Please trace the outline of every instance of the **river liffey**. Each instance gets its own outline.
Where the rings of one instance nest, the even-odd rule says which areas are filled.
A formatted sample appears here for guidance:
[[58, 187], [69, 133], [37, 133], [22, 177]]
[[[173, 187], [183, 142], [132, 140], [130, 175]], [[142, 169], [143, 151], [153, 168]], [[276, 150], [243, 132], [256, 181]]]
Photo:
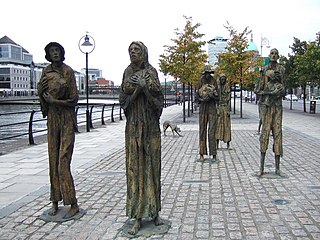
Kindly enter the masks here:
[[[46, 134], [46, 118], [43, 118], [40, 109], [40, 104], [36, 102], [32, 104], [8, 104], [0, 105], [0, 143], [4, 144], [3, 143], [21, 138], [28, 138], [27, 134], [29, 129], [29, 121], [33, 111], [33, 118], [32, 131], [36, 132], [33, 136], [37, 136]], [[98, 108], [102, 108], [103, 104], [110, 105], [114, 103], [118, 103], [118, 100], [106, 99], [89, 99], [89, 103], [90, 109], [93, 104], [95, 110], [92, 114], [92, 119], [100, 119], [101, 113], [99, 114]], [[79, 100], [77, 115], [78, 126], [85, 125], [86, 117], [85, 113], [86, 111], [86, 100], [81, 99], [83, 100]], [[10, 138], [12, 136], [16, 136], [18, 135], [22, 135], [18, 137]]]

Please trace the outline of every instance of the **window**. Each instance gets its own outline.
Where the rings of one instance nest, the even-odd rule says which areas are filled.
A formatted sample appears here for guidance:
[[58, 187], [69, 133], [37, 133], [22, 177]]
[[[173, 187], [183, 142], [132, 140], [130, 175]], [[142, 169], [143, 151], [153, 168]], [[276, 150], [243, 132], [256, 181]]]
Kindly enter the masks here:
[[0, 45], [0, 58], [9, 58], [9, 47], [6, 45]]
[[10, 68], [0, 68], [0, 74], [10, 74]]
[[10, 88], [10, 83], [0, 83], [0, 88]]
[[24, 53], [23, 55], [24, 59], [25, 62], [30, 63], [34, 60], [33, 59], [32, 55]]
[[17, 60], [21, 60], [22, 58], [22, 51], [21, 47], [11, 46], [11, 58]]

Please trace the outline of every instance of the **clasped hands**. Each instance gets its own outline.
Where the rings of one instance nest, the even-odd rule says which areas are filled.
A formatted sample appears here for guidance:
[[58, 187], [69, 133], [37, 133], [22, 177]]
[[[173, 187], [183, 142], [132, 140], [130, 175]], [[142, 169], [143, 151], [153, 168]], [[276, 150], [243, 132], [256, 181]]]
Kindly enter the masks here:
[[147, 83], [150, 79], [150, 75], [149, 74], [139, 75], [136, 74], [132, 76], [131, 75], [130, 80], [131, 82], [136, 85], [140, 88], [141, 88], [141, 89], [145, 87]]

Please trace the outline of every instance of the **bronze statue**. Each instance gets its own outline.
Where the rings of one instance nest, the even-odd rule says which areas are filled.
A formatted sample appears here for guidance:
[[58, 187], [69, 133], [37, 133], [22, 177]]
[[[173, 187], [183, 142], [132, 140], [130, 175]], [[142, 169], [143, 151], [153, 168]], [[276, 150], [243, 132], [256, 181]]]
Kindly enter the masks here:
[[160, 197], [161, 195], [161, 185], [160, 181], [161, 173], [161, 133], [159, 125], [159, 120], [162, 113], [163, 105], [163, 94], [156, 69], [148, 62], [148, 52], [147, 47], [141, 42], [135, 41], [130, 44], [128, 51], [130, 56], [131, 64], [126, 68], [124, 72], [120, 91], [119, 102], [124, 111], [126, 118], [125, 138], [126, 154], [127, 199], [126, 204], [126, 215], [130, 218], [134, 218], [135, 222], [129, 233], [135, 236], [141, 227], [142, 218], [152, 217], [156, 226], [162, 224], [159, 214], [161, 207]]
[[219, 82], [218, 91], [219, 95], [218, 112], [217, 129], [216, 133], [217, 145], [218, 148], [219, 144], [219, 140], [224, 142], [227, 143], [227, 148], [228, 150], [230, 146], [231, 136], [231, 130], [230, 109], [230, 105], [229, 107], [231, 95], [230, 94], [230, 89], [226, 85], [227, 79], [225, 75], [221, 74], [219, 78]]
[[273, 146], [273, 150], [275, 155], [275, 173], [280, 176], [280, 158], [283, 154], [282, 137], [282, 99], [285, 93], [284, 82], [284, 76], [285, 68], [277, 62], [279, 58], [279, 53], [277, 49], [272, 49], [269, 55], [270, 61], [268, 65], [262, 69], [260, 79], [258, 86], [256, 90], [260, 97], [259, 107], [259, 111], [262, 125], [262, 129], [260, 137], [260, 149], [261, 153], [260, 166], [260, 175], [263, 175], [264, 171], [264, 166], [266, 151], [268, 147], [269, 141], [270, 131], [272, 131], [272, 135], [274, 140]]
[[64, 217], [66, 219], [72, 217], [79, 212], [73, 178], [71, 173], [70, 166], [74, 147], [76, 124], [76, 118], [75, 109], [78, 99], [78, 94], [74, 72], [69, 66], [63, 63], [65, 52], [63, 47], [58, 42], [50, 42], [45, 48], [45, 58], [52, 63], [43, 69], [41, 78], [38, 84], [38, 93], [40, 100], [43, 117], [47, 117], [47, 122], [48, 132], [47, 136], [48, 142], [49, 169], [51, 188], [50, 200], [52, 201], [52, 208], [48, 215], [56, 215], [58, 210], [58, 202], [63, 200], [64, 205], [71, 205], [70, 209]]
[[208, 66], [206, 66], [200, 79], [199, 80], [196, 92], [196, 98], [200, 105], [199, 108], [199, 146], [200, 160], [203, 161], [204, 159], [204, 155], [208, 155], [207, 148], [207, 139], [209, 146], [209, 155], [212, 155], [213, 160], [215, 160], [217, 152], [216, 137], [217, 113], [216, 105], [219, 99], [219, 96], [217, 91], [218, 87], [215, 78], [211, 75], [215, 72]]

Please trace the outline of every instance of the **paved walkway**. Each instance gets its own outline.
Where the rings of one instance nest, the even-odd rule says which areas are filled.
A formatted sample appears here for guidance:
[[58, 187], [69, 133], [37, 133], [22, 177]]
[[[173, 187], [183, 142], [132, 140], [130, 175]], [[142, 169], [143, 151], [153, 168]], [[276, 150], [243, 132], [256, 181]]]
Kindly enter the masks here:
[[[282, 177], [276, 177], [272, 174], [274, 170], [274, 163], [271, 145], [267, 153], [266, 168], [267, 174], [261, 178], [256, 175], [259, 169], [259, 137], [256, 133], [258, 121], [257, 114], [257, 105], [250, 103], [243, 103], [243, 118], [232, 114], [232, 141], [230, 150], [225, 149], [225, 144], [221, 145], [218, 154], [218, 161], [214, 162], [207, 160], [202, 163], [198, 161], [198, 113], [196, 112], [182, 123], [182, 106], [174, 106], [165, 108], [160, 122], [169, 119], [177, 123], [182, 130], [183, 137], [172, 136], [169, 132], [166, 137], [162, 136], [162, 206], [161, 217], [171, 223], [169, 233], [150, 236], [149, 239], [320, 239], [320, 178], [318, 169], [319, 163], [320, 135], [320, 118], [318, 114], [307, 114], [285, 111], [283, 125], [284, 156], [281, 162]], [[126, 184], [125, 173], [124, 132], [125, 120], [95, 129], [88, 133], [77, 134], [72, 166], [79, 204], [87, 213], [80, 219], [68, 221], [63, 223], [45, 222], [38, 217], [50, 208], [48, 179], [47, 144], [37, 145], [0, 156], [0, 239], [126, 239], [120, 230], [128, 219], [125, 215]], [[143, 235], [136, 239], [147, 239]]]

